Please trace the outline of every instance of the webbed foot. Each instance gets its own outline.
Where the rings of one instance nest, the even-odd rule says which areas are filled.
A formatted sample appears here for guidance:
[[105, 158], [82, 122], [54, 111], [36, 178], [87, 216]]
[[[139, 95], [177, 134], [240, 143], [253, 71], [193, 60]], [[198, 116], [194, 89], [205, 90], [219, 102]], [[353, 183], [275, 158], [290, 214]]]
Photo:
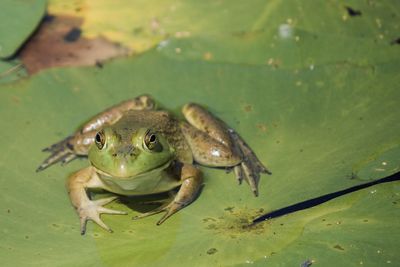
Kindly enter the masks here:
[[182, 202], [178, 202], [174, 200], [174, 201], [171, 202], [165, 205], [159, 207], [151, 211], [132, 217], [133, 220], [135, 220], [147, 217], [153, 215], [163, 212], [165, 212], [165, 213], [161, 219], [155, 224], [160, 225], [167, 219], [175, 213], [186, 206], [188, 204], [186, 204]]
[[69, 136], [63, 140], [48, 147], [43, 149], [42, 151], [45, 152], [49, 152], [52, 154], [47, 158], [43, 161], [43, 163], [36, 169], [36, 173], [37, 172], [41, 171], [54, 164], [58, 162], [61, 162], [62, 165], [67, 163], [71, 161], [76, 158], [77, 158], [77, 156], [72, 149], [72, 148], [69, 142], [70, 142], [73, 137]]
[[92, 201], [90, 200], [85, 201], [77, 210], [78, 214], [80, 218], [80, 227], [81, 235], [84, 235], [86, 231], [86, 225], [88, 220], [92, 220], [108, 232], [112, 232], [112, 229], [103, 222], [100, 217], [101, 214], [113, 214], [126, 215], [128, 212], [114, 210], [103, 207], [105, 205], [111, 202], [118, 197], [111, 197]]
[[231, 127], [228, 131], [236, 147], [241, 153], [243, 158], [242, 162], [238, 165], [234, 167], [234, 172], [240, 185], [243, 179], [248, 183], [255, 196], [258, 196], [258, 185], [261, 173], [272, 174], [262, 163], [257, 157], [250, 147], [244, 141]]

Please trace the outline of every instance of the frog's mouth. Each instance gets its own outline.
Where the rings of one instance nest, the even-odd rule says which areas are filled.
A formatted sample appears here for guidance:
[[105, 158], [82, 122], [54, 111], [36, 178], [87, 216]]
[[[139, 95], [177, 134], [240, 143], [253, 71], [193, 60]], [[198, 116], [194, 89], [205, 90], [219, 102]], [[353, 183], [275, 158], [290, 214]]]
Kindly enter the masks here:
[[169, 167], [172, 161], [172, 159], [168, 161], [167, 162], [153, 168], [151, 170], [134, 173], [127, 173], [127, 175], [120, 174], [116, 173], [112, 173], [101, 170], [94, 162], [91, 162], [91, 164], [96, 170], [96, 172], [104, 176], [118, 179], [122, 179], [124, 180], [136, 178], [145, 174], [150, 175], [154, 173], [157, 173]]

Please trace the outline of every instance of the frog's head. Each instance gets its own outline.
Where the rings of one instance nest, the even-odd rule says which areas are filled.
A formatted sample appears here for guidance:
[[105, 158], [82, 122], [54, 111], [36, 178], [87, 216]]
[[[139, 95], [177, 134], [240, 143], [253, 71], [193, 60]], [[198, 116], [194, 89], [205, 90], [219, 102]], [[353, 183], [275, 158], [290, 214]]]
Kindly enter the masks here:
[[155, 169], [162, 168], [168, 165], [172, 160], [174, 155], [174, 151], [165, 138], [161, 134], [146, 128], [140, 128], [136, 130], [122, 129], [118, 131], [110, 127], [106, 127], [97, 133], [95, 137], [94, 143], [90, 148], [88, 157], [92, 165], [101, 172], [113, 177], [126, 178], [131, 177], [151, 171]]

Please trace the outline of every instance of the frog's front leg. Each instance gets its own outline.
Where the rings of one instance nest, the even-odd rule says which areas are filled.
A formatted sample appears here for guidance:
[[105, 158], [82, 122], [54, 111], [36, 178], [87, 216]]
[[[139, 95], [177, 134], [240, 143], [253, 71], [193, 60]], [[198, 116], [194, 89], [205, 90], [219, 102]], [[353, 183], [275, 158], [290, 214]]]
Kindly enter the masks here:
[[194, 201], [198, 195], [201, 188], [203, 179], [201, 173], [197, 168], [190, 164], [183, 164], [177, 173], [180, 177], [182, 184], [178, 192], [172, 201], [169, 203], [153, 210], [136, 216], [131, 219], [135, 220], [163, 212], [166, 212], [161, 219], [157, 223], [157, 225], [160, 225], [171, 216]]
[[202, 165], [214, 167], [224, 167], [233, 168], [239, 183], [244, 179], [250, 186], [255, 196], [258, 196], [258, 185], [260, 173], [270, 173], [257, 157], [250, 147], [245, 142], [233, 129], [229, 127], [222, 121], [200, 106], [192, 103], [184, 106], [182, 112], [189, 123], [183, 123], [181, 128], [191, 149], [195, 160]]
[[78, 156], [83, 156], [87, 155], [89, 148], [94, 141], [95, 136], [100, 129], [107, 125], [111, 125], [115, 123], [129, 110], [149, 110], [155, 108], [155, 102], [149, 95], [142, 95], [133, 99], [125, 101], [111, 107], [95, 116], [86, 123], [72, 135], [59, 142], [52, 145], [42, 150], [52, 154], [38, 167], [36, 171], [41, 171], [53, 164], [60, 162], [64, 164], [74, 159]]
[[112, 232], [112, 230], [101, 220], [100, 215], [104, 213], [109, 214], [127, 214], [126, 212], [113, 210], [105, 208], [102, 206], [109, 203], [116, 199], [118, 197], [111, 197], [92, 201], [88, 197], [86, 190], [92, 188], [104, 188], [105, 187], [102, 182], [99, 178], [98, 175], [93, 167], [88, 167], [71, 175], [68, 180], [67, 185], [68, 191], [70, 198], [72, 204], [76, 210], [79, 216], [80, 220], [80, 228], [82, 236], [86, 231], [86, 225], [88, 220], [92, 220], [107, 231]]

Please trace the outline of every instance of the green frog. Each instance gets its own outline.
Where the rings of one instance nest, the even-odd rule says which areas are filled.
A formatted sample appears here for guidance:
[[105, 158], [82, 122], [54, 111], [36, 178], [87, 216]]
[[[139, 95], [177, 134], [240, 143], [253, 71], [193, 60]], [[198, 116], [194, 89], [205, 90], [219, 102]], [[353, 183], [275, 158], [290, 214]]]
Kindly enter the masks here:
[[52, 154], [37, 168], [38, 172], [57, 162], [65, 164], [80, 156], [88, 156], [90, 166], [76, 172], [68, 178], [67, 187], [70, 199], [79, 216], [81, 234], [85, 234], [87, 221], [92, 220], [107, 231], [113, 231], [100, 218], [100, 214], [125, 214], [127, 213], [103, 207], [118, 197], [116, 196], [92, 201], [87, 194], [90, 189], [103, 189], [118, 195], [136, 196], [167, 192], [180, 187], [172, 201], [149, 212], [142, 213], [132, 219], [137, 219], [163, 212], [164, 214], [156, 225], [162, 224], [166, 219], [195, 200], [202, 186], [202, 174], [195, 164], [212, 167], [220, 167], [233, 170], [239, 184], [245, 179], [256, 197], [258, 193], [258, 184], [261, 173], [270, 173], [240, 136], [223, 122], [198, 104], [190, 103], [183, 106], [182, 111], [186, 121], [180, 121], [166, 111], [157, 110], [155, 102], [149, 95], [142, 95], [133, 99], [122, 102], [96, 115], [86, 123], [72, 135], [57, 143], [43, 150]]

